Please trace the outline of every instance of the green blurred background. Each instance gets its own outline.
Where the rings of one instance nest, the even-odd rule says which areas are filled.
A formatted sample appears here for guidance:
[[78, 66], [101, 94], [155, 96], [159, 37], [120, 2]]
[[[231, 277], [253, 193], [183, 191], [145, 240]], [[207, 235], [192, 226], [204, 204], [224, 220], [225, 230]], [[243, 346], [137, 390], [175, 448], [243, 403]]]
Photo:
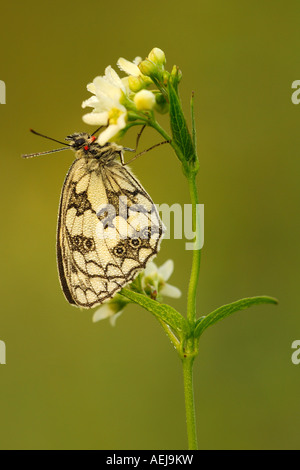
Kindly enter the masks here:
[[[0, 106], [1, 193], [1, 299], [0, 338], [7, 346], [7, 365], [0, 366], [0, 449], [184, 449], [187, 445], [185, 425], [184, 402], [180, 361], [160, 326], [151, 314], [137, 307], [129, 307], [113, 329], [107, 321], [92, 324], [92, 312], [76, 309], [66, 302], [60, 288], [56, 267], [55, 246], [57, 213], [61, 186], [74, 156], [68, 152], [25, 161], [20, 154], [56, 148], [54, 144], [28, 133], [30, 127], [60, 140], [73, 131], [91, 130], [82, 121], [81, 102], [90, 96], [85, 85], [121, 56], [132, 60], [137, 54], [145, 57], [155, 45], [166, 52], [168, 70], [176, 63], [182, 69], [181, 97], [188, 114], [190, 94], [194, 90], [201, 170], [198, 181], [201, 202], [205, 204], [205, 240], [199, 289], [199, 316], [238, 298], [263, 294], [275, 296], [280, 300], [279, 306], [260, 306], [237, 314], [209, 329], [203, 336], [195, 369], [195, 389], [200, 449], [299, 449], [300, 395], [300, 367], [291, 363], [291, 343], [300, 337], [299, 295], [300, 227], [299, 218], [300, 108], [291, 103], [291, 83], [300, 78], [299, 45], [300, 1], [180, 1], [160, 3], [79, 1], [67, 2], [29, 0], [23, 3], [14, 1], [1, 3], [1, 60], [0, 79], [6, 82], [8, 104]], [[170, 149], [163, 145], [138, 160], [131, 166], [156, 203], [189, 203], [187, 187], [177, 160]], [[184, 250], [184, 240], [166, 240], [157, 259], [159, 265], [171, 257], [175, 262], [175, 271], [169, 282], [186, 291], [192, 254]], [[146, 129], [139, 148], [147, 148], [162, 139], [153, 131]], [[134, 145], [136, 133], [133, 129], [125, 138], [124, 145]], [[186, 297], [170, 302], [184, 313]], [[168, 126], [165, 116], [161, 122]]]

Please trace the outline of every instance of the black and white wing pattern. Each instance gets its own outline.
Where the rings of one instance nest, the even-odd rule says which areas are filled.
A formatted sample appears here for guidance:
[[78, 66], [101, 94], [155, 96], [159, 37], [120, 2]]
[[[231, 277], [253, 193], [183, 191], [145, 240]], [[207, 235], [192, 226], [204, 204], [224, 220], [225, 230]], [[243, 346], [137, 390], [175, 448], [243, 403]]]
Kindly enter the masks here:
[[132, 281], [146, 266], [147, 262], [157, 254], [164, 229], [156, 208], [151, 198], [131, 172], [114, 158], [103, 159], [78, 157], [72, 165], [66, 177], [62, 191], [59, 213], [57, 239], [57, 254], [59, 274], [63, 291], [69, 303], [85, 308], [90, 308], [102, 303], [113, 296], [124, 286]]

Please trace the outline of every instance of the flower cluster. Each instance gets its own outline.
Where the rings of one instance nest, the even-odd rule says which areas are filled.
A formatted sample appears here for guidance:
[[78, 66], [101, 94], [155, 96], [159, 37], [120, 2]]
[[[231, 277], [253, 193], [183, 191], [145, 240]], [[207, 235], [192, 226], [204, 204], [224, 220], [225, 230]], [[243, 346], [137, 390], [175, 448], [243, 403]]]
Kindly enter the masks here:
[[[146, 268], [136, 279], [130, 286], [130, 288], [140, 292], [155, 300], [161, 300], [163, 296], [178, 298], [181, 296], [181, 292], [178, 288], [167, 283], [174, 270], [174, 264], [172, 260], [167, 260], [162, 266], [158, 268], [155, 263], [151, 261], [147, 264]], [[109, 318], [111, 325], [114, 326], [118, 317], [122, 314], [124, 308], [130, 301], [120, 294], [117, 294], [110, 300], [102, 305], [93, 315], [93, 323], [103, 319]]]
[[111, 139], [123, 135], [132, 125], [141, 124], [147, 124], [153, 115], [154, 110], [161, 113], [165, 113], [168, 109], [165, 86], [170, 75], [163, 67], [166, 61], [164, 52], [158, 48], [154, 48], [144, 61], [138, 56], [131, 62], [123, 58], [119, 58], [117, 64], [120, 70], [126, 73], [126, 77], [120, 78], [116, 71], [110, 66], [106, 67], [104, 76], [98, 76], [87, 87], [88, 91], [94, 95], [82, 103], [83, 108], [90, 107], [94, 109], [91, 112], [84, 115], [83, 120], [88, 124], [107, 127], [98, 137], [98, 142], [102, 145]]

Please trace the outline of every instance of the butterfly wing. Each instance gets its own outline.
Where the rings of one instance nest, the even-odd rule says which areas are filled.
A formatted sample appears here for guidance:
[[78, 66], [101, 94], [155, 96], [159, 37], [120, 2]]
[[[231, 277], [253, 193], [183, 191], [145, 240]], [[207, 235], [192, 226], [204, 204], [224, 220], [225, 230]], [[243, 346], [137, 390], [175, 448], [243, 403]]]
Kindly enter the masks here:
[[80, 157], [72, 165], [66, 177], [62, 192], [59, 212], [57, 242], [57, 253], [58, 267], [61, 284], [65, 296], [70, 303], [85, 308], [91, 308], [114, 296], [121, 288], [133, 280], [140, 271], [144, 269], [148, 261], [157, 254], [164, 229], [157, 211], [151, 198], [131, 172], [118, 162], [114, 160], [104, 164], [95, 159], [91, 161]]

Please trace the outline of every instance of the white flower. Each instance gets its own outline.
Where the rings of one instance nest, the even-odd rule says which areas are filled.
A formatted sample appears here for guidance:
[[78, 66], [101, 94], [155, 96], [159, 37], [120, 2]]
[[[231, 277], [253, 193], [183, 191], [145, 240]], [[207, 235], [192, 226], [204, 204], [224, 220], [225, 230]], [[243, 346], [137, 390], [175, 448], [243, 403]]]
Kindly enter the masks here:
[[115, 326], [117, 318], [123, 313], [124, 307], [130, 302], [120, 295], [116, 295], [114, 298], [104, 303], [101, 307], [96, 310], [93, 316], [93, 323], [97, 322], [101, 320], [109, 318], [110, 324], [113, 326]]
[[156, 102], [155, 97], [155, 96], [151, 91], [147, 90], [144, 89], [135, 94], [134, 98], [134, 102], [138, 110], [152, 110]]
[[111, 303], [108, 303], [103, 305], [97, 310], [96, 311], [93, 316], [93, 322], [95, 323], [99, 321], [104, 319], [109, 318], [109, 319], [111, 326], [115, 326], [117, 318], [123, 313], [123, 310], [117, 311], [116, 313]]
[[174, 270], [174, 264], [173, 260], [167, 260], [162, 266], [158, 268], [156, 264], [150, 261], [147, 265], [142, 278], [142, 285], [145, 291], [147, 291], [147, 286], [154, 290], [161, 295], [175, 298], [179, 298], [181, 296], [181, 292], [178, 288], [167, 283]]
[[108, 66], [105, 70], [105, 75], [96, 77], [87, 87], [87, 88], [94, 96], [83, 102], [81, 107], [92, 107], [94, 108], [92, 112], [84, 115], [83, 119], [87, 124], [108, 126], [100, 135], [98, 139], [99, 144], [102, 145], [108, 141], [122, 129], [126, 126], [127, 109], [121, 104], [121, 99], [123, 94], [127, 94], [127, 79], [121, 79], [111, 66]]

